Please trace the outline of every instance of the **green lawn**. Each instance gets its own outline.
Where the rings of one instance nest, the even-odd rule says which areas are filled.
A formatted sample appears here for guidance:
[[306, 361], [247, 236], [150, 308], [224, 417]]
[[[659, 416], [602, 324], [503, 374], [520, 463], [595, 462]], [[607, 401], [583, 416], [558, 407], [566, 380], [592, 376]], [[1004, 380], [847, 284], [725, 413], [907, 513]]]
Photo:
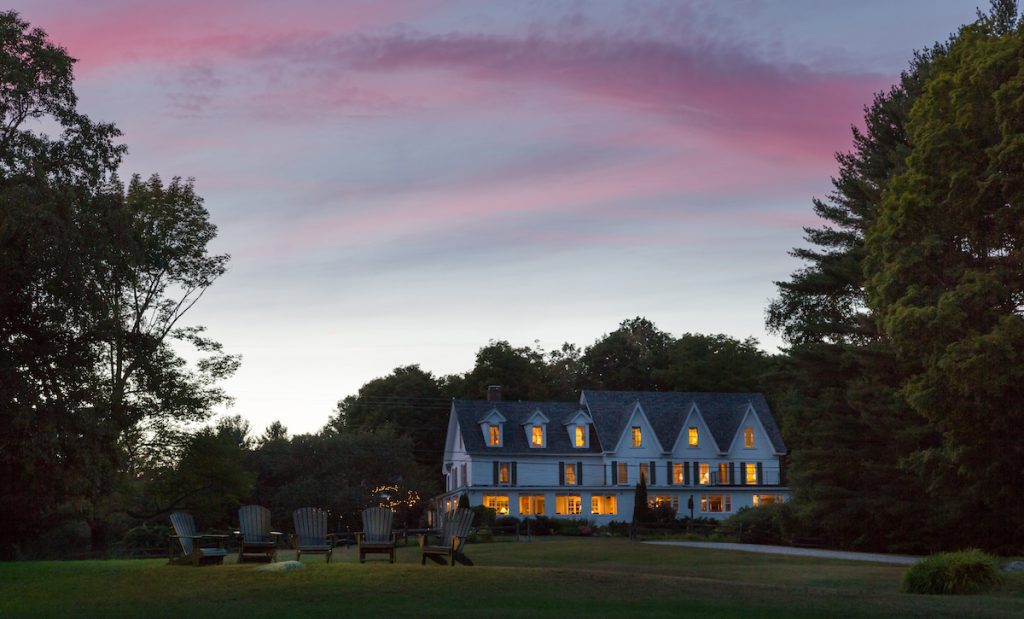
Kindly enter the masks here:
[[454, 616], [496, 617], [657, 616], [746, 617], [897, 616], [948, 617], [1024, 617], [1024, 573], [1011, 576], [1001, 590], [984, 596], [946, 597], [899, 594], [898, 585], [904, 567], [645, 545], [622, 540], [573, 538], [467, 546], [476, 567], [420, 565], [416, 547], [402, 548], [395, 566], [373, 555], [364, 566], [353, 561], [354, 550], [338, 550], [330, 566], [319, 555], [306, 560], [309, 569], [283, 573], [259, 572], [253, 564], [215, 566], [199, 568], [167, 565], [161, 560], [0, 563], [0, 617], [188, 617]]

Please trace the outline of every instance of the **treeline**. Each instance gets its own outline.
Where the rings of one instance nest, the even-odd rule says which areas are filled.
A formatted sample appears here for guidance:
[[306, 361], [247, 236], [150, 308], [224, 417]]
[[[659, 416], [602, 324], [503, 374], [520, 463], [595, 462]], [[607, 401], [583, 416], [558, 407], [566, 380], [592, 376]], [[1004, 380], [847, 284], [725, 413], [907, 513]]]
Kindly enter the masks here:
[[916, 55], [899, 82], [865, 108], [864, 130], [853, 129], [854, 150], [839, 156], [833, 194], [813, 205], [824, 226], [805, 230], [809, 247], [793, 250], [807, 265], [779, 285], [779, 296], [768, 308], [768, 325], [791, 344], [781, 370], [790, 388], [775, 402], [792, 455], [791, 481], [801, 522], [840, 547], [914, 552], [975, 546], [1011, 553], [1024, 549], [1024, 298], [1024, 81], [1024, 32], [1015, 1], [994, 0], [990, 11], [948, 40]]

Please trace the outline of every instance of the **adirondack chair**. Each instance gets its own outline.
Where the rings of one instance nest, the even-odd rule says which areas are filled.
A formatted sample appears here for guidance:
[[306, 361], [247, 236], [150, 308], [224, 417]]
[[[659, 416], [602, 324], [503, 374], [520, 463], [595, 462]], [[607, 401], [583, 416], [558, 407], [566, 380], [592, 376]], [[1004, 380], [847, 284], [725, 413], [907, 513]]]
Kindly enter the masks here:
[[397, 534], [392, 530], [393, 520], [393, 513], [389, 508], [375, 507], [364, 510], [362, 514], [363, 531], [355, 534], [359, 555], [360, 562], [365, 563], [365, 554], [376, 553], [385, 553], [389, 554], [391, 564], [395, 562], [395, 554], [397, 539]]
[[238, 562], [255, 561], [272, 562], [276, 560], [277, 543], [279, 538], [283, 533], [271, 530], [271, 512], [265, 507], [254, 505], [250, 505], [239, 508], [239, 530], [234, 532], [239, 541], [239, 551]]
[[293, 521], [295, 529], [295, 534], [291, 536], [292, 544], [297, 554], [296, 559], [300, 560], [303, 552], [311, 554], [326, 554], [326, 563], [330, 563], [335, 543], [335, 534], [327, 532], [329, 515], [327, 511], [314, 507], [299, 508], [293, 512]]
[[[204, 564], [222, 564], [227, 552], [224, 546], [227, 535], [207, 534], [197, 534], [194, 518], [189, 512], [177, 511], [170, 514], [170, 520], [176, 535], [169, 535], [169, 564], [190, 564], [196, 566]], [[177, 557], [175, 550], [180, 547], [182, 555]]]
[[421, 564], [424, 566], [427, 558], [441, 565], [445, 564], [444, 556], [448, 558], [452, 567], [456, 561], [472, 567], [473, 563], [462, 551], [463, 547], [471, 529], [474, 514], [470, 509], [461, 508], [445, 515], [438, 535], [428, 534], [419, 534], [419, 540], [421, 551]]

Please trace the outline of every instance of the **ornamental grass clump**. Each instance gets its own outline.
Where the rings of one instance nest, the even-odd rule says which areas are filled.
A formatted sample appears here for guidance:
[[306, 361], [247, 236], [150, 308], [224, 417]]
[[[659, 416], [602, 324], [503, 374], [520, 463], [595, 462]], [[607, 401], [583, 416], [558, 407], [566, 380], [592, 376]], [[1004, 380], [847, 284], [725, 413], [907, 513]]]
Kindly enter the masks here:
[[909, 593], [938, 594], [973, 594], [991, 590], [1001, 582], [1003, 577], [996, 558], [977, 549], [968, 549], [963, 551], [935, 554], [912, 566], [902, 577], [901, 591]]

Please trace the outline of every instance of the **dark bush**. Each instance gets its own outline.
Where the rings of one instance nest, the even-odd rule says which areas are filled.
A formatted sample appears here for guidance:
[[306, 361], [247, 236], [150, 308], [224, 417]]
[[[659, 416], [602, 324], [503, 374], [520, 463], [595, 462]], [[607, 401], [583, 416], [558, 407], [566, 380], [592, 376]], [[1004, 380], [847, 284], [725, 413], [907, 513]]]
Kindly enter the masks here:
[[520, 520], [513, 516], [506, 515], [496, 518], [494, 525], [500, 527], [513, 527], [520, 524]]
[[797, 528], [793, 524], [792, 508], [785, 503], [755, 507], [743, 507], [734, 515], [722, 521], [719, 526], [718, 532], [735, 538], [742, 542], [764, 544], [779, 544], [790, 543], [793, 538], [793, 531]]
[[529, 531], [531, 535], [544, 536], [556, 534], [558, 530], [559, 524], [557, 520], [553, 518], [539, 515], [525, 519], [529, 526]]
[[912, 566], [902, 576], [901, 591], [908, 593], [941, 594], [968, 594], [979, 593], [991, 590], [1003, 580], [996, 558], [977, 549], [968, 549], [963, 551], [935, 554]]
[[163, 525], [146, 524], [129, 529], [118, 545], [118, 550], [127, 556], [136, 556], [140, 554], [153, 554], [159, 550], [166, 550], [168, 543], [169, 527]]
[[475, 514], [473, 522], [473, 525], [477, 527], [489, 527], [494, 526], [496, 518], [496, 512], [493, 508], [489, 508], [481, 505], [482, 506], [474, 506], [470, 508]]

